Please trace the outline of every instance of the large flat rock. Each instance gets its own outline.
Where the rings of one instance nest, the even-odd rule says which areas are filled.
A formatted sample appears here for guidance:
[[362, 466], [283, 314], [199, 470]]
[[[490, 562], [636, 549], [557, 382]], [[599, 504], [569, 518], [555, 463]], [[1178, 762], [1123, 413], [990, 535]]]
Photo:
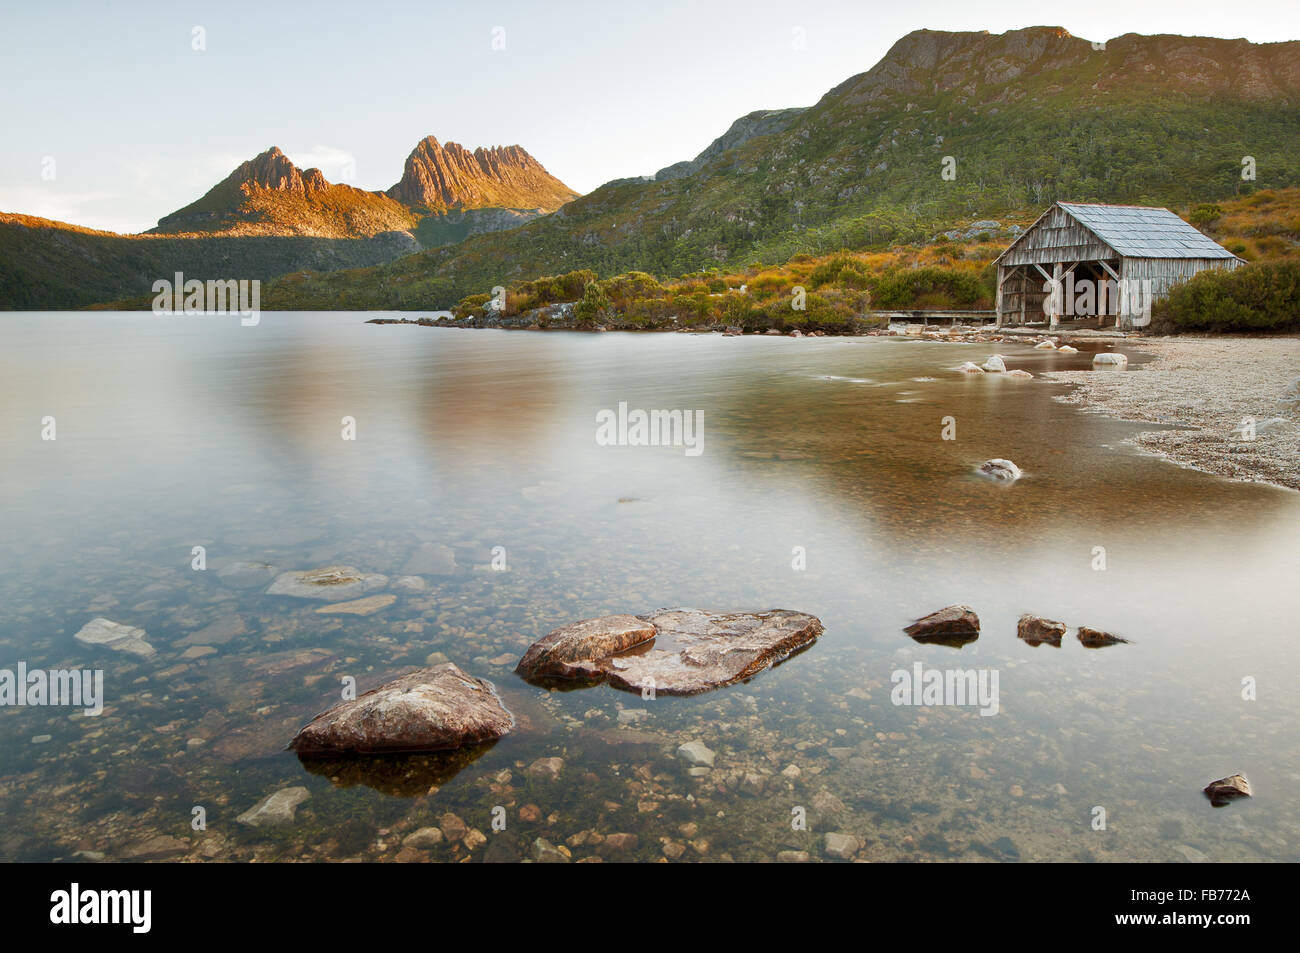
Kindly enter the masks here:
[[85, 624], [74, 636], [75, 640], [87, 645], [103, 647], [116, 651], [143, 657], [149, 657], [155, 654], [155, 649], [147, 640], [145, 630], [98, 617]]
[[350, 566], [338, 565], [309, 570], [285, 572], [278, 576], [267, 590], [267, 594], [340, 602], [359, 598], [368, 592], [387, 586], [388, 580], [384, 575], [363, 573]]
[[812, 644], [824, 632], [820, 620], [808, 614], [780, 609], [757, 612], [720, 613], [688, 608], [671, 608], [644, 616], [612, 616], [579, 622], [556, 630], [530, 648], [515, 671], [533, 681], [563, 678], [604, 682], [629, 691], [651, 690], [656, 694], [693, 695], [748, 679]]
[[450, 662], [410, 673], [322, 713], [300, 730], [289, 746], [301, 755], [319, 753], [364, 754], [406, 751], [435, 751], [494, 741], [511, 730], [514, 719], [498, 697], [491, 682], [468, 675]]

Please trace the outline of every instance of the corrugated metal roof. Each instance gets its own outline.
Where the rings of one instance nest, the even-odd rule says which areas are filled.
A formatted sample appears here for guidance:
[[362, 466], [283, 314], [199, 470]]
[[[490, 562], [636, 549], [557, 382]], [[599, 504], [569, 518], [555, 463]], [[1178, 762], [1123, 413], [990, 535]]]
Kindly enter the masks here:
[[1084, 204], [1060, 202], [1058, 205], [1123, 256], [1147, 258], [1235, 258], [1232, 253], [1165, 208]]

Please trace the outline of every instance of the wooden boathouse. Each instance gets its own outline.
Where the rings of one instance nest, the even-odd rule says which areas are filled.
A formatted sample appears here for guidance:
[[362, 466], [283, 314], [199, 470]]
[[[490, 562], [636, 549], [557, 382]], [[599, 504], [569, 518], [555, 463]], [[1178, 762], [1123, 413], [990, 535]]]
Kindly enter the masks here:
[[1244, 264], [1242, 260], [1167, 209], [1143, 207], [1056, 202], [997, 258], [997, 325], [1045, 322], [1055, 328], [1062, 319], [1127, 329], [1142, 326], [1149, 322], [1151, 303], [1167, 294], [1172, 286], [1207, 268], [1232, 269]]

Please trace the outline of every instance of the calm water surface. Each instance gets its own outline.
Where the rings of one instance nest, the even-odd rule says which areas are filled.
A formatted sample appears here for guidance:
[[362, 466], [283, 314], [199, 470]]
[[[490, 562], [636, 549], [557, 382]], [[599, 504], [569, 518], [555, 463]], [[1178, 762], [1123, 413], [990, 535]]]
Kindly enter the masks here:
[[[0, 708], [0, 858], [53, 860], [86, 849], [120, 859], [159, 833], [179, 839], [166, 852], [188, 859], [394, 858], [406, 833], [453, 813], [489, 837], [470, 857], [527, 858], [539, 836], [581, 857], [771, 860], [783, 849], [821, 853], [826, 831], [856, 833], [869, 860], [1300, 860], [1296, 618], [1300, 495], [1230, 483], [1142, 455], [1122, 442], [1135, 428], [1053, 401], [1065, 388], [1039, 380], [967, 379], [951, 369], [997, 350], [1031, 372], [1088, 363], [1015, 345], [957, 345], [894, 340], [495, 332], [367, 325], [359, 314], [266, 315], [255, 329], [226, 318], [76, 315], [16, 315], [0, 319], [0, 667], [103, 668], [107, 710], [97, 719], [57, 708]], [[692, 698], [642, 698], [604, 687], [545, 693], [512, 674], [518, 654], [553, 627], [579, 618], [675, 605], [723, 609], [793, 608], [819, 615], [827, 630], [815, 647], [751, 682]], [[283, 747], [302, 723], [337, 700], [344, 675], [366, 690], [438, 653], [496, 684], [521, 725], [493, 748], [464, 755], [305, 765]], [[289, 570], [336, 564], [426, 583], [368, 618], [316, 614], [319, 603], [265, 595], [265, 585], [231, 585], [218, 571], [241, 559]], [[969, 707], [895, 707], [890, 674], [915, 664], [998, 670], [1001, 708], [990, 718]], [[704, 411], [704, 449], [596, 446], [595, 413], [618, 406]], [[1014, 635], [1022, 611], [1117, 632], [1135, 641], [1101, 650], [1026, 645]], [[980, 613], [982, 636], [962, 649], [913, 643], [900, 629], [917, 616], [962, 601]], [[98, 615], [145, 629], [158, 654], [144, 660], [77, 644], [72, 635]], [[234, 820], [268, 793], [291, 785], [311, 792], [291, 824], [254, 830]], [[1208, 781], [1239, 771], [1249, 775], [1257, 796], [1216, 811], [1199, 792]], [[673, 751], [693, 739], [718, 752], [713, 771], [692, 777]], [[985, 458], [1010, 457], [1027, 475], [1009, 488], [974, 475]], [[527, 769], [547, 757], [564, 759], [556, 781]], [[601, 837], [636, 833], [636, 846], [614, 855]], [[444, 843], [418, 856], [459, 860], [467, 849]], [[456, 564], [429, 564], [428, 543], [450, 548]], [[191, 569], [192, 546], [206, 547], [207, 571]], [[44, 416], [57, 418], [57, 441], [40, 439]], [[207, 809], [207, 831], [191, 830], [193, 806]], [[342, 417], [356, 419], [357, 440], [341, 440]], [[957, 440], [941, 440], [943, 417], [955, 417]], [[803, 807], [810, 830], [792, 830], [792, 810]], [[1246, 677], [1257, 679], [1258, 700], [1241, 699]], [[505, 808], [506, 831], [492, 832], [495, 806]], [[507, 571], [493, 570], [493, 547], [504, 547]]]

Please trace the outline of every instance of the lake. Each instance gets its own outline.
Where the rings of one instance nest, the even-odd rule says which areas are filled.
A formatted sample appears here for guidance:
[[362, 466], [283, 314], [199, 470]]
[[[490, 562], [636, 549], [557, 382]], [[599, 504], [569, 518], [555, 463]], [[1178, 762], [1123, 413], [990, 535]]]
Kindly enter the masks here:
[[[767, 861], [792, 850], [823, 859], [826, 832], [853, 834], [868, 860], [1300, 861], [1300, 705], [1295, 582], [1300, 576], [1300, 494], [1229, 482], [1141, 454], [1123, 442], [1137, 427], [1054, 401], [1064, 385], [953, 372], [996, 351], [1027, 371], [1089, 367], [1089, 355], [884, 338], [728, 338], [717, 335], [536, 333], [366, 325], [367, 314], [265, 314], [255, 328], [226, 317], [29, 313], [0, 317], [0, 607], [0, 668], [104, 670], [104, 713], [94, 717], [66, 707], [0, 707], [0, 859], [49, 860], [87, 851], [112, 858], [509, 860], [534, 856], [539, 837], [579, 858]], [[604, 686], [545, 692], [513, 674], [518, 655], [553, 628], [578, 619], [671, 606], [808, 611], [826, 626], [816, 645], [748, 682], [689, 698], [646, 698]], [[345, 676], [365, 692], [403, 670], [446, 658], [495, 684], [520, 724], [493, 747], [451, 755], [304, 764], [284, 747], [303, 723], [338, 700]], [[274, 572], [343, 564], [387, 576], [396, 601], [369, 617], [320, 614], [321, 603], [265, 594]], [[701, 448], [597, 444], [597, 414], [626, 407], [701, 412]], [[893, 703], [894, 673], [922, 668], [997, 672], [998, 708]], [[901, 629], [915, 618], [956, 602], [971, 605], [983, 621], [979, 639], [961, 648], [913, 642]], [[1059, 648], [1019, 641], [1015, 622], [1024, 611], [1120, 634], [1132, 642], [1089, 651], [1070, 633]], [[72, 636], [97, 616], [143, 629], [156, 654], [142, 658], [79, 643]], [[292, 822], [254, 828], [234, 820], [274, 790], [307, 788]], [[412, 850], [401, 839], [450, 813], [487, 838]], [[1210, 781], [1242, 771], [1256, 796], [1215, 810], [1200, 791]], [[975, 473], [992, 456], [1013, 459], [1025, 477], [1007, 486]], [[691, 771], [675, 749], [694, 740], [716, 752], [712, 769]]]

